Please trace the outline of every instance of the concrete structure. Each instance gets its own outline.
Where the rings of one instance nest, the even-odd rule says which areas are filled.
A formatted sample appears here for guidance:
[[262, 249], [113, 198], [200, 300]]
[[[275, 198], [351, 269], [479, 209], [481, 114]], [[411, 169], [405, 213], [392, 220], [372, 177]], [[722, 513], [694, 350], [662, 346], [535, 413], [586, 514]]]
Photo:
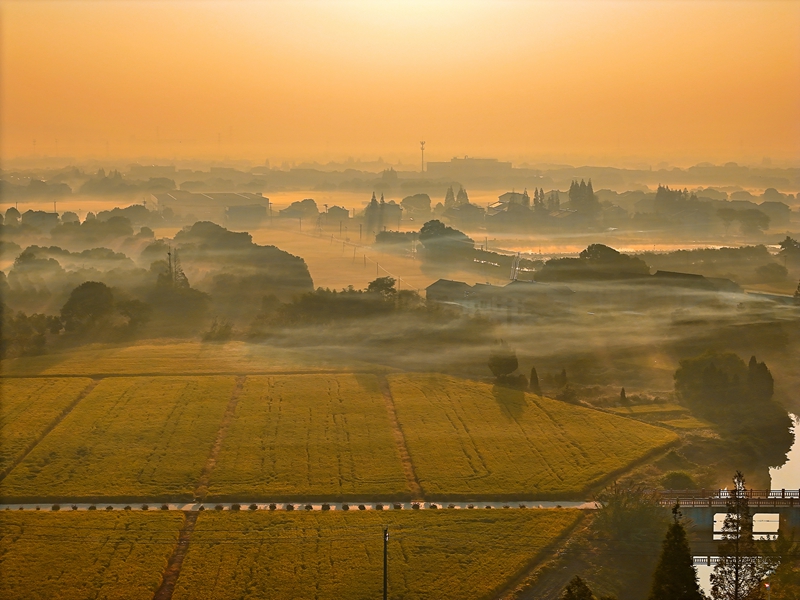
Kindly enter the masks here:
[[210, 219], [220, 223], [226, 216], [227, 207], [266, 204], [268, 213], [269, 198], [265, 198], [261, 193], [236, 193], [232, 192], [200, 193], [175, 190], [170, 192], [157, 193], [150, 196], [161, 212], [168, 208], [177, 214], [186, 215], [192, 215], [199, 219]]
[[426, 170], [428, 177], [449, 178], [458, 180], [463, 179], [488, 178], [509, 177], [512, 173], [512, 162], [502, 162], [497, 159], [473, 158], [465, 156], [461, 158], [455, 157], [448, 162], [427, 162]]

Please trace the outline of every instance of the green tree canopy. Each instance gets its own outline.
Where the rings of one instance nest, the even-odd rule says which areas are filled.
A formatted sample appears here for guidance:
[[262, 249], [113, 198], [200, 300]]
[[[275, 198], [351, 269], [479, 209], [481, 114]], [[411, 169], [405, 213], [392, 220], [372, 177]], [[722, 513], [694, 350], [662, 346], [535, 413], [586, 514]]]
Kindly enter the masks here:
[[700, 590], [697, 578], [697, 574], [694, 568], [690, 549], [685, 530], [679, 520], [677, 506], [674, 510], [675, 520], [670, 526], [664, 539], [660, 559], [653, 577], [653, 583], [648, 600], [703, 600], [704, 596]]

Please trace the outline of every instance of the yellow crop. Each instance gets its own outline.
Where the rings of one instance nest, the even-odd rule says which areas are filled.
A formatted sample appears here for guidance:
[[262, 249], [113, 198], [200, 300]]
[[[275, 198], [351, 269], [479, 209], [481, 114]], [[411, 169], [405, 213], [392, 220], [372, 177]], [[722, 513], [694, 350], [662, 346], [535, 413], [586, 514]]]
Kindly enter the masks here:
[[389, 526], [389, 598], [461, 600], [491, 597], [580, 518], [580, 510], [446, 510], [293, 513], [277, 512], [203, 513], [198, 520], [173, 596], [173, 600], [240, 600], [314, 598], [322, 600], [381, 597], [382, 590], [383, 525]]
[[65, 378], [59, 379], [49, 378], [13, 379], [0, 379], [0, 446], [0, 473], [16, 461], [27, 447], [37, 439], [79, 395], [92, 381], [84, 378]]
[[162, 573], [176, 544], [183, 515], [178, 513], [145, 514], [128, 512], [100, 513], [62, 513], [0, 512], [0, 597], [6, 600], [72, 600], [80, 598], [99, 598], [107, 600], [150, 600], [160, 583]]
[[484, 497], [544, 498], [583, 493], [608, 475], [627, 467], [650, 452], [677, 440], [676, 434], [662, 428], [598, 411], [491, 385], [431, 374], [389, 375], [397, 413], [418, 478], [424, 491], [431, 497], [473, 496]]
[[398, 452], [394, 442], [384, 400], [374, 375], [341, 374], [337, 375], [253, 376], [247, 378], [211, 478], [210, 493], [212, 497], [237, 497], [247, 499], [339, 499], [407, 496], [408, 492]]
[[12, 498], [88, 499], [98, 497], [128, 499], [191, 496], [214, 443], [225, 410], [234, 387], [234, 377], [211, 376], [207, 377], [145, 377], [104, 379], [79, 404], [0, 484], [0, 495]]

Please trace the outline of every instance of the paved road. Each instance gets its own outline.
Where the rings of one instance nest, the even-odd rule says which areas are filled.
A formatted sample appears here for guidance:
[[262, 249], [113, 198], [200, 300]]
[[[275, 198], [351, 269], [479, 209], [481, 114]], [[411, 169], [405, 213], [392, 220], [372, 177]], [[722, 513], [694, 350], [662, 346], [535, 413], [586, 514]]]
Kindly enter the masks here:
[[[415, 504], [422, 510], [431, 510], [433, 505], [439, 509], [474, 510], [491, 508], [496, 509], [542, 509], [575, 508], [585, 510], [593, 510], [598, 508], [597, 503], [589, 501], [531, 501], [509, 502], [448, 502], [426, 501], [417, 503], [411, 502], [386, 502], [382, 503], [368, 502], [329, 503], [317, 502], [281, 502], [272, 504], [261, 502], [252, 503], [240, 502], [241, 510], [248, 510], [251, 504], [255, 504], [258, 510], [286, 510], [290, 504], [294, 510], [308, 510], [321, 511], [325, 505], [328, 510], [338, 511], [347, 510], [413, 510]], [[95, 504], [83, 503], [57, 505], [61, 511], [89, 511], [93, 506], [97, 510], [124, 510], [157, 512], [167, 506], [166, 510], [181, 511], [216, 510], [218, 506], [223, 510], [230, 510], [234, 503], [167, 503], [155, 502], [146, 504], [138, 503], [99, 503]], [[54, 505], [41, 503], [37, 504], [0, 503], [0, 510], [52, 511]]]

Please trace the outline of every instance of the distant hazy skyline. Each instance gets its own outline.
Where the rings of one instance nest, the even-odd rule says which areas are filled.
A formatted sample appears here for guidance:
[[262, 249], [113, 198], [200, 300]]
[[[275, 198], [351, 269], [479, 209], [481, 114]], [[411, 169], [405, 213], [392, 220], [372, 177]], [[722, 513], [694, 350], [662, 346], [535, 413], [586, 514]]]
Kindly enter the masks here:
[[717, 161], [759, 162], [766, 156], [777, 162], [800, 163], [800, 1], [698, 1], [472, 2], [466, 1], [240, 2], [62, 1], [2, 2], [0, 150], [4, 159], [38, 156], [111, 159], [141, 156], [185, 159], [242, 158], [258, 162], [292, 160], [341, 161], [347, 157], [419, 164], [419, 140], [426, 140], [426, 160], [447, 160], [454, 155], [490, 156], [518, 162], [559, 161], [605, 164]]

